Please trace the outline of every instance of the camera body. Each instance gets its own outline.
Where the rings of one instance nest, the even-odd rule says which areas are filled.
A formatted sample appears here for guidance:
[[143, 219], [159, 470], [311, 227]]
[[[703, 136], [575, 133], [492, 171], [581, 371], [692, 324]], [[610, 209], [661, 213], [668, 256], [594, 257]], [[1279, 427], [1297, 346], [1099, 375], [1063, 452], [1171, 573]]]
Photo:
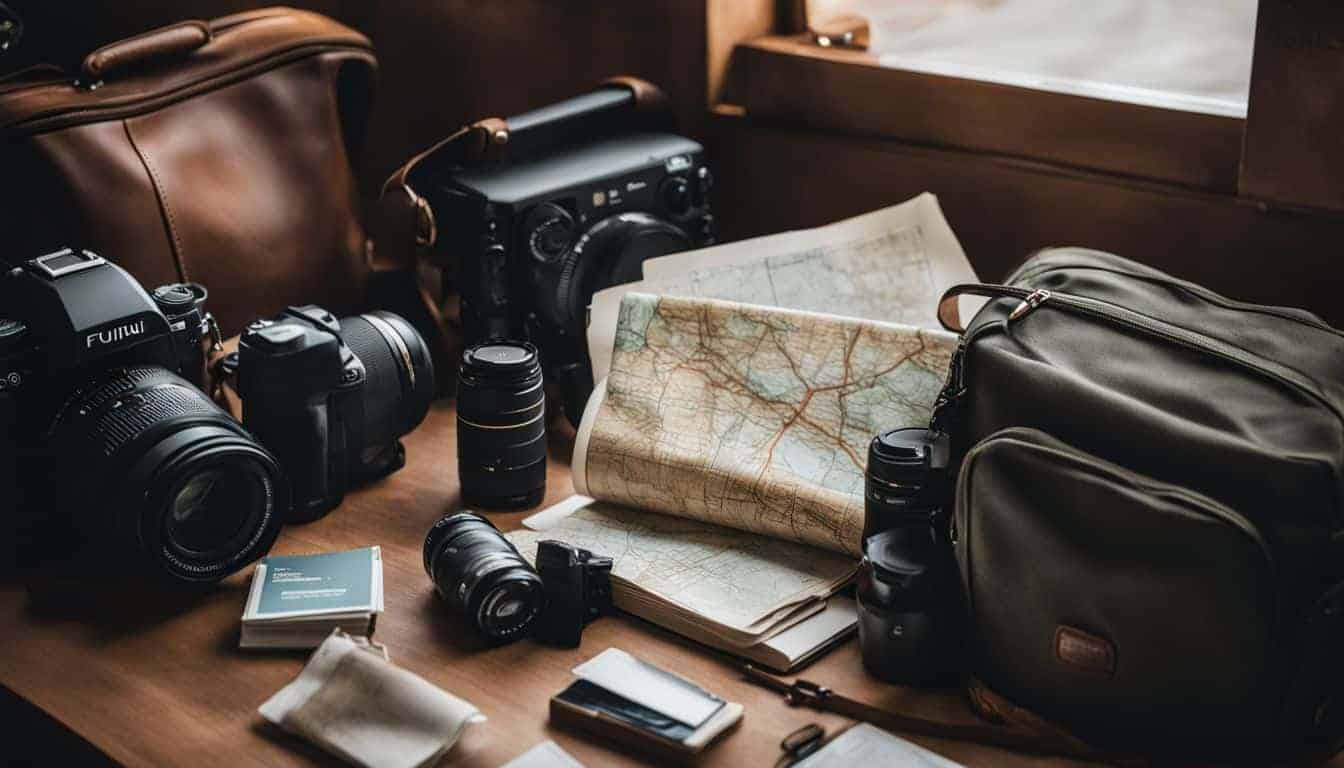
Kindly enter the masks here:
[[1, 293], [6, 313], [26, 327], [27, 349], [11, 336], [10, 351], [1, 359], [9, 361], [5, 381], [11, 394], [25, 388], [25, 371], [59, 379], [90, 368], [123, 365], [157, 365], [173, 372], [200, 388], [204, 369], [203, 339], [219, 335], [212, 316], [204, 310], [205, 289], [191, 284], [171, 284], [156, 289], [152, 295], [125, 271], [87, 250], [64, 248], [22, 263], [8, 271]]
[[869, 673], [885, 681], [913, 685], [928, 685], [946, 682], [955, 671], [961, 645], [961, 601], [956, 566], [947, 527], [952, 475], [950, 438], [946, 434], [921, 428], [891, 430], [875, 437], [870, 446], [865, 482], [865, 519], [863, 553], [857, 584], [860, 645], [863, 662]]
[[544, 540], [537, 543], [536, 568], [542, 580], [546, 606], [535, 627], [534, 636], [549, 644], [561, 647], [578, 647], [584, 627], [594, 619], [612, 610], [612, 590], [609, 578], [614, 564], [611, 558], [597, 555], [588, 550], [554, 540]]
[[593, 385], [586, 340], [587, 310], [593, 293], [609, 286], [642, 279], [642, 263], [646, 259], [713, 244], [717, 235], [709, 197], [713, 181], [702, 146], [691, 139], [651, 129], [650, 121], [622, 117], [621, 106], [632, 97], [627, 89], [614, 86], [508, 119], [510, 156], [506, 162], [446, 169], [425, 185], [441, 233], [452, 233], [441, 245], [458, 268], [457, 283], [466, 346], [502, 339], [526, 339], [540, 348], [546, 379], [557, 387], [569, 419], [577, 425]]
[[[100, 544], [118, 541], [141, 551], [173, 577], [187, 581], [216, 581], [263, 554], [274, 540], [287, 496], [276, 461], [200, 390], [207, 337], [218, 338], [200, 286], [173, 284], [148, 293], [124, 270], [87, 250], [64, 248], [11, 267], [0, 280], [0, 306], [15, 316], [0, 322], [0, 472], [1, 498], [22, 498], [29, 513], [48, 509]], [[46, 520], [32, 513], [14, 532]]]
[[399, 438], [419, 424], [427, 413], [434, 386], [433, 370], [422, 338], [407, 322], [394, 314], [382, 312], [340, 319], [319, 306], [291, 307], [274, 319], [253, 321], [242, 334], [235, 362], [238, 392], [243, 403], [243, 424], [278, 458], [289, 478], [293, 497], [289, 521], [302, 522], [318, 519], [338, 505], [351, 484], [384, 476], [405, 466], [405, 450]]

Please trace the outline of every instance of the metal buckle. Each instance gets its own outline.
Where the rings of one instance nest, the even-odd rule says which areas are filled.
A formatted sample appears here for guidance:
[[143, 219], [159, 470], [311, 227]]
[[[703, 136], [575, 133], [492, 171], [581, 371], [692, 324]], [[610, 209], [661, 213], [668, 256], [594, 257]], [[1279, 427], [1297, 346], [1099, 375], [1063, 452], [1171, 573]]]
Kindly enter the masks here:
[[223, 339], [220, 327], [212, 313], [207, 312], [205, 316], [205, 322], [208, 327], [211, 343], [211, 353], [214, 354], [223, 350]]
[[834, 695], [830, 689], [807, 680], [799, 679], [789, 683], [780, 678], [763, 671], [750, 663], [745, 663], [742, 668], [743, 673], [749, 680], [782, 694], [785, 701], [789, 706], [794, 707], [805, 705], [819, 710], [823, 708], [822, 703]]

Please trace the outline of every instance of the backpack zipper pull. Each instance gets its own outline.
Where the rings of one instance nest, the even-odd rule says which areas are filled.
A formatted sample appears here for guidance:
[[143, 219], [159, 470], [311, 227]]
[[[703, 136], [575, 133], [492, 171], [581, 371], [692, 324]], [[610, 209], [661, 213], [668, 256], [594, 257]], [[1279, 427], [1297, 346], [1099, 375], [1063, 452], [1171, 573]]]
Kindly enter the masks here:
[[1051, 292], [1047, 290], [1039, 289], [1034, 291], [1019, 303], [1010, 313], [1007, 319], [1009, 322], [1017, 320], [1034, 310], [1046, 301], [1051, 297]]

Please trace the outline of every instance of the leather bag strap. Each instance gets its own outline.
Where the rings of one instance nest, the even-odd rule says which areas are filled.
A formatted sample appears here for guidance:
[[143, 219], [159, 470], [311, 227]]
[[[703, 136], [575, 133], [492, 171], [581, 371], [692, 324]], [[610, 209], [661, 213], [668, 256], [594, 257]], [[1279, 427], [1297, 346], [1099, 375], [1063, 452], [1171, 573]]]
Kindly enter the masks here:
[[973, 707], [980, 713], [993, 718], [993, 722], [951, 723], [883, 709], [845, 696], [831, 689], [800, 678], [790, 682], [770, 674], [748, 663], [741, 669], [749, 681], [780, 692], [790, 707], [803, 706], [840, 715], [857, 721], [870, 723], [888, 731], [983, 744], [1031, 754], [1071, 757], [1129, 766], [1147, 766], [1147, 761], [1131, 756], [1118, 755], [1097, 750], [1060, 727], [1020, 710], [994, 694], [975, 679], [969, 685]]
[[960, 315], [959, 298], [965, 295], [978, 296], [991, 299], [1010, 297], [1023, 299], [1033, 291], [1019, 287], [994, 284], [967, 283], [952, 286], [940, 298], [937, 309], [937, 317], [941, 325], [947, 330], [957, 333], [964, 333], [965, 325]]

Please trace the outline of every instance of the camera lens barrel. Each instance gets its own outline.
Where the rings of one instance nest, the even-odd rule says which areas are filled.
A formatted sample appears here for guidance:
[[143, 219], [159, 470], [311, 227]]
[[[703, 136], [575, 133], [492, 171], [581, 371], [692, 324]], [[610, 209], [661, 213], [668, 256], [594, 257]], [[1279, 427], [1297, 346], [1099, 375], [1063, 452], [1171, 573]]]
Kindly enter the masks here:
[[288, 504], [288, 489], [275, 458], [201, 392], [175, 374], [154, 365], [108, 369], [75, 390], [55, 415], [48, 433], [52, 477], [72, 479], [63, 497], [73, 522], [92, 541], [108, 541], [137, 552], [171, 578], [190, 582], [216, 582], [267, 553], [279, 532], [282, 515]]
[[907, 428], [887, 431], [876, 436], [870, 444], [865, 479], [865, 520], [863, 538], [919, 518], [927, 519], [937, 514], [945, 505], [950, 478], [950, 439], [947, 435], [924, 428]]
[[390, 445], [413, 430], [424, 420], [434, 395], [435, 379], [429, 350], [421, 335], [406, 320], [392, 313], [382, 311], [344, 318], [340, 321], [341, 337], [364, 365], [367, 377], [364, 387], [364, 427], [365, 445], [370, 448]]
[[540, 503], [545, 494], [546, 450], [545, 396], [538, 350], [530, 343], [499, 341], [470, 347], [464, 354], [459, 377], [458, 408], [458, 453], [459, 477], [464, 501], [473, 506], [492, 508], [532, 507]]
[[542, 580], [538, 574], [489, 520], [473, 512], [460, 512], [440, 518], [427, 535], [423, 551], [424, 567], [439, 594], [451, 609], [466, 616], [480, 634], [494, 642], [506, 642], [523, 636], [542, 612], [545, 602]]

